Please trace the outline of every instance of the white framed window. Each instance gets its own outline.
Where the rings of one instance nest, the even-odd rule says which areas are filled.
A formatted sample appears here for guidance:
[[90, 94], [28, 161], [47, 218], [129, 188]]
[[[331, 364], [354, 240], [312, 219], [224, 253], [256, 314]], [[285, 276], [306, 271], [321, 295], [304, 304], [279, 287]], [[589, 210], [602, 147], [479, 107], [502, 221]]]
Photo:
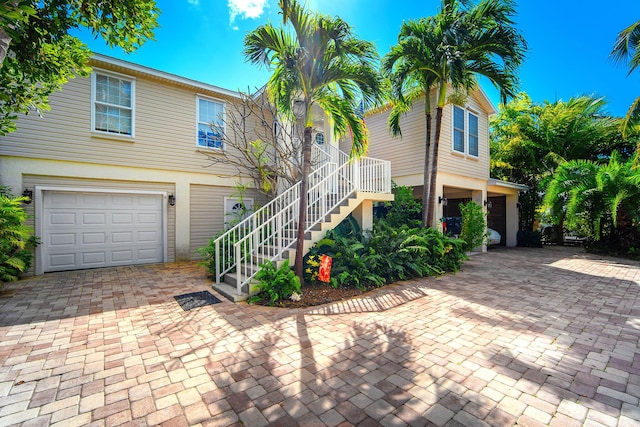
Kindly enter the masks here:
[[467, 115], [468, 119], [468, 136], [467, 140], [468, 144], [468, 154], [471, 156], [478, 157], [479, 153], [479, 131], [478, 127], [479, 121], [478, 116], [470, 112], [469, 111]]
[[315, 134], [315, 143], [319, 145], [325, 144], [324, 143], [324, 134], [320, 132], [319, 132]]
[[454, 106], [453, 125], [453, 150], [457, 152], [464, 153], [465, 151], [465, 116], [464, 111], [461, 107]]
[[479, 157], [479, 117], [475, 113], [457, 106], [453, 106], [453, 123], [452, 130], [453, 136], [452, 147], [453, 151], [475, 157]]
[[97, 71], [92, 74], [92, 131], [107, 134], [129, 137], [133, 137], [135, 133], [135, 113], [134, 109], [135, 103], [135, 79], [114, 73], [109, 73]]
[[224, 129], [224, 116], [225, 106], [223, 102], [218, 101], [211, 99], [197, 96], [197, 146], [200, 147], [215, 149], [224, 149], [223, 137]]

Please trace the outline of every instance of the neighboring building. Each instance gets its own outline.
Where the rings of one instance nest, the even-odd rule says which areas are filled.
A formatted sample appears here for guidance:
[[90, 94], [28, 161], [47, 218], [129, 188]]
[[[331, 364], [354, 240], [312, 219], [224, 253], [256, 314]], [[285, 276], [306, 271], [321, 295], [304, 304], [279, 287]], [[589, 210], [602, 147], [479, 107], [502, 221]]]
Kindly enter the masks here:
[[[465, 106], [447, 104], [444, 108], [438, 158], [435, 200], [437, 204], [433, 227], [441, 227], [442, 217], [460, 217], [458, 205], [462, 202], [472, 200], [488, 209], [487, 225], [501, 234], [501, 245], [515, 246], [518, 228], [518, 193], [527, 189], [526, 186], [490, 178], [489, 125], [489, 116], [497, 112], [484, 92], [479, 87], [469, 97]], [[390, 161], [392, 165], [392, 178], [397, 185], [413, 187], [415, 196], [422, 198], [426, 126], [424, 98], [414, 104], [411, 110], [401, 118], [402, 138], [393, 138], [388, 129], [389, 107], [368, 114], [365, 118], [370, 133], [369, 156]], [[349, 142], [341, 143], [343, 152], [349, 150]], [[435, 111], [432, 128], [435, 134]], [[436, 101], [433, 94], [432, 106]]]
[[[239, 205], [235, 187], [239, 182], [236, 169], [223, 164], [210, 168], [202, 150], [214, 155], [222, 149], [222, 143], [208, 125], [232, 103], [240, 101], [237, 93], [105, 56], [95, 55], [91, 62], [93, 72], [90, 78], [75, 78], [50, 97], [51, 110], [42, 117], [35, 114], [19, 117], [17, 131], [0, 138], [0, 182], [18, 194], [26, 190], [33, 192], [33, 203], [26, 206], [42, 243], [37, 248], [34, 269], [36, 274], [50, 271], [193, 259], [196, 248], [204, 246], [213, 235], [224, 227], [225, 218]], [[257, 191], [248, 190], [245, 203], [261, 202]]]

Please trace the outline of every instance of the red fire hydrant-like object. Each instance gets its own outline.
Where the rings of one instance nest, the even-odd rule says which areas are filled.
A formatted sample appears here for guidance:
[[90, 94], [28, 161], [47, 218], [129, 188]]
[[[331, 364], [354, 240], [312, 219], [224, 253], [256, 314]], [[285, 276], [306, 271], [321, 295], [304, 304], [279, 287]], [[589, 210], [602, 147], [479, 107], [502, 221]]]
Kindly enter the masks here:
[[322, 282], [330, 282], [330, 273], [332, 262], [332, 258], [326, 255], [322, 255], [320, 263], [318, 276], [318, 280]]

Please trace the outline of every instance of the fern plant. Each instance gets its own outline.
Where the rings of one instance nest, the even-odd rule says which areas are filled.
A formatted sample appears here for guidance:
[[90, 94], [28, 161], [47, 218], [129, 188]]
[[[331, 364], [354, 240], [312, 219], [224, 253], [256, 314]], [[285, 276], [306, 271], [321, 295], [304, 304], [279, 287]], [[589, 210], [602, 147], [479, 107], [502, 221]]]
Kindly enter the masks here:
[[286, 299], [290, 297], [295, 293], [300, 295], [301, 289], [301, 285], [299, 279], [289, 265], [289, 261], [287, 260], [278, 269], [274, 262], [267, 262], [260, 265], [261, 268], [255, 277], [260, 283], [257, 287], [259, 291], [256, 295], [248, 300], [249, 304], [261, 301], [268, 301], [270, 306], [276, 305], [278, 301]]

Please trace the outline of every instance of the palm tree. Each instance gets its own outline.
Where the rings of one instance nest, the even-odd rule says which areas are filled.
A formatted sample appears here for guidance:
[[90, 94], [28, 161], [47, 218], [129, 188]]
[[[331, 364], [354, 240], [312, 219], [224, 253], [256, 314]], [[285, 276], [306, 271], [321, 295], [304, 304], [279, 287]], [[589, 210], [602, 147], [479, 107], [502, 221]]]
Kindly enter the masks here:
[[376, 70], [377, 53], [373, 44], [357, 39], [346, 22], [340, 19], [309, 12], [295, 0], [279, 0], [284, 25], [289, 25], [294, 32], [289, 32], [284, 27], [277, 28], [269, 23], [259, 27], [246, 36], [244, 52], [246, 59], [252, 63], [264, 66], [274, 71], [267, 84], [267, 90], [270, 98], [281, 114], [295, 121], [294, 104], [302, 106], [302, 119], [305, 127], [302, 145], [302, 172], [295, 266], [296, 274], [302, 279], [303, 267], [303, 249], [307, 204], [308, 177], [310, 172], [313, 122], [312, 107], [318, 105], [331, 117], [335, 135], [340, 136], [350, 130], [353, 140], [352, 155], [359, 155], [366, 150], [368, 142], [366, 127], [358, 113], [360, 104], [367, 108], [377, 104], [382, 97], [382, 86], [380, 77]]
[[606, 164], [588, 160], [574, 160], [561, 164], [555, 172], [546, 189], [544, 204], [551, 207], [556, 217], [561, 220], [567, 218], [568, 224], [574, 226], [582, 219], [583, 223], [592, 227], [591, 234], [597, 240], [603, 240], [606, 228], [610, 230], [607, 237], [611, 240], [618, 239], [622, 246], [637, 233], [633, 226], [629, 227], [634, 221], [633, 217], [640, 209], [640, 172], [633, 168], [634, 158], [624, 160], [619, 153], [614, 151]]
[[575, 97], [565, 101], [533, 103], [527, 94], [520, 93], [511, 101], [502, 107], [491, 123], [491, 175], [497, 178], [509, 180], [530, 186], [530, 191], [520, 195], [520, 216], [522, 229], [531, 229], [542, 201], [541, 194], [558, 166], [569, 160], [583, 159], [596, 161], [610, 156], [612, 151], [617, 150], [626, 157], [632, 156], [636, 148], [621, 137], [619, 119], [607, 115], [605, 101], [601, 98], [586, 96]]
[[[515, 13], [514, 1], [510, 0], [482, 0], [475, 6], [464, 0], [442, 0], [441, 9], [437, 15], [415, 21], [409, 21], [402, 24], [397, 43], [383, 59], [383, 70], [391, 80], [394, 103], [389, 118], [389, 126], [393, 135], [401, 136], [400, 120], [418, 98], [425, 97], [426, 134], [423, 200], [423, 226], [430, 226], [433, 221], [435, 202], [435, 183], [443, 109], [447, 100], [447, 91], [450, 85], [454, 91], [467, 94], [477, 86], [477, 76], [485, 76], [500, 90], [502, 102], [515, 95], [517, 80], [515, 72], [523, 59], [526, 48], [526, 41], [515, 28], [512, 18]], [[432, 89], [436, 89], [436, 110], [434, 144], [431, 148], [433, 103], [430, 96]]]
[[[640, 21], [637, 21], [620, 32], [617, 37], [612, 51], [610, 55], [615, 61], [623, 63], [629, 66], [629, 75], [640, 65], [640, 32]], [[622, 126], [623, 134], [626, 136], [636, 127], [640, 126], [640, 96], [631, 105], [623, 122]], [[638, 152], [640, 152], [640, 145], [638, 145]]]

